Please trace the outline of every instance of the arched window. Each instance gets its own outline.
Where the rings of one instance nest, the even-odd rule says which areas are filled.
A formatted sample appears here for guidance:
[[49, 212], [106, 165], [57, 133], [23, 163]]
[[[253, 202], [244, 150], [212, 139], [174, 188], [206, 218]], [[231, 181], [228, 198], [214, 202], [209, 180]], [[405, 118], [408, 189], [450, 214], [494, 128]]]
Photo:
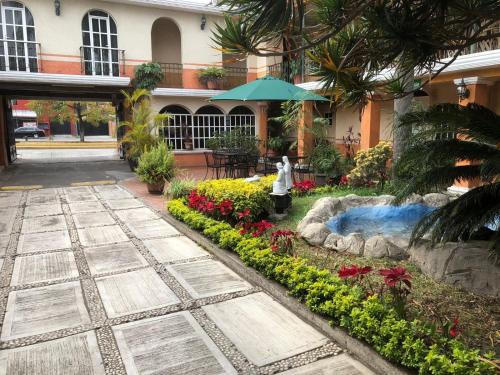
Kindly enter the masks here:
[[224, 114], [221, 109], [212, 105], [207, 105], [198, 109], [193, 117], [194, 118], [193, 131], [193, 143], [195, 148], [201, 149], [205, 149], [207, 140], [219, 134], [222, 134], [226, 129], [226, 119]]
[[92, 10], [85, 15], [82, 22], [82, 30], [83, 40], [82, 55], [85, 75], [110, 76], [120, 76], [120, 51], [118, 50], [117, 29], [116, 24], [109, 14], [105, 12], [97, 10]]
[[164, 127], [162, 131], [163, 136], [168, 145], [175, 150], [187, 150], [190, 146], [192, 149], [192, 117], [190, 112], [184, 107], [177, 105], [170, 105], [163, 108], [159, 113], [167, 113], [171, 116], [168, 122], [168, 126]]
[[248, 135], [255, 136], [255, 121], [256, 123], [255, 115], [251, 109], [245, 106], [237, 106], [232, 109], [229, 113], [227, 122], [227, 126], [228, 130], [239, 129], [245, 134]]
[[29, 9], [19, 2], [13, 1], [4, 1], [0, 3], [0, 40], [2, 41], [0, 45], [0, 71], [19, 71], [38, 72], [38, 51], [35, 35], [34, 19]]

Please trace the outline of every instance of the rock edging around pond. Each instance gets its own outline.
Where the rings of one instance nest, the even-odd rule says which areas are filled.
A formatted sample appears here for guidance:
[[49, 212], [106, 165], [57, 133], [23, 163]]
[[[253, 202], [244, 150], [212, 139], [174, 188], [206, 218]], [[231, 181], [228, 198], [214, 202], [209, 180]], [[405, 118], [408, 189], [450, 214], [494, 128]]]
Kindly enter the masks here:
[[[298, 234], [313, 246], [320, 246], [333, 251], [349, 253], [370, 258], [389, 258], [397, 260], [408, 259], [415, 264], [426, 274], [437, 280], [455, 285], [476, 293], [500, 297], [500, 267], [494, 265], [488, 257], [488, 243], [484, 241], [470, 241], [466, 243], [449, 243], [433, 249], [429, 248], [428, 241], [423, 240], [419, 244], [408, 249], [408, 240], [404, 237], [376, 235], [365, 240], [360, 233], [351, 233], [345, 236], [332, 233], [325, 224], [329, 219], [353, 207], [374, 205], [390, 205], [393, 201], [395, 196], [387, 195], [362, 197], [354, 194], [339, 198], [327, 197], [318, 199], [310, 210], [297, 226]], [[408, 199], [406, 203], [422, 203], [432, 207], [439, 207], [449, 202], [450, 196], [444, 194], [432, 193], [424, 196], [414, 195]]]

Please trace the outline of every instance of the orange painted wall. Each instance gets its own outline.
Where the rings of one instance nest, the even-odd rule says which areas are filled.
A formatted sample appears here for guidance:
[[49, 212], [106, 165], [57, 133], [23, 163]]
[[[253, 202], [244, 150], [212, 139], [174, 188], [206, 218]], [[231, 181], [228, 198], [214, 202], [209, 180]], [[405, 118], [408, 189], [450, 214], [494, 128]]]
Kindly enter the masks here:
[[182, 168], [193, 167], [201, 167], [206, 166], [205, 157], [203, 153], [175, 153], [175, 158], [177, 166]]
[[183, 69], [183, 87], [187, 89], [206, 89], [206, 87], [200, 83], [198, 77], [199, 69]]

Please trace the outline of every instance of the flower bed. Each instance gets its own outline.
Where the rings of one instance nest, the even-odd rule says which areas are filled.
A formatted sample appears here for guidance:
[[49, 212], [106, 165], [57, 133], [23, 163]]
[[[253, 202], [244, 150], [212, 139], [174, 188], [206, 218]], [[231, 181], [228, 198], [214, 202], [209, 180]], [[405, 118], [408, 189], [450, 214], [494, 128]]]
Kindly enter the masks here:
[[[479, 354], [479, 350], [469, 350], [458, 340], [452, 338], [450, 332], [442, 333], [418, 320], [410, 321], [403, 319], [397, 311], [389, 294], [383, 298], [377, 293], [367, 294], [360, 282], [353, 282], [350, 278], [334, 275], [328, 271], [307, 264], [305, 259], [288, 255], [288, 251], [277, 251], [280, 247], [272, 248], [267, 239], [243, 234], [228, 223], [216, 220], [189, 208], [183, 200], [173, 200], [167, 205], [171, 214], [191, 227], [201, 232], [223, 248], [236, 252], [245, 264], [254, 268], [270, 279], [284, 285], [291, 294], [303, 302], [313, 311], [331, 319], [332, 324], [346, 329], [349, 334], [367, 342], [378, 352], [387, 359], [424, 374], [495, 374], [496, 370], [490, 359]], [[379, 275], [383, 276], [387, 287], [399, 285], [402, 289], [407, 283], [408, 279], [403, 270], [379, 270]], [[354, 271], [344, 269], [345, 275], [352, 275]], [[364, 270], [360, 273], [365, 277], [369, 270]], [[288, 248], [288, 241], [284, 242], [284, 248]]]

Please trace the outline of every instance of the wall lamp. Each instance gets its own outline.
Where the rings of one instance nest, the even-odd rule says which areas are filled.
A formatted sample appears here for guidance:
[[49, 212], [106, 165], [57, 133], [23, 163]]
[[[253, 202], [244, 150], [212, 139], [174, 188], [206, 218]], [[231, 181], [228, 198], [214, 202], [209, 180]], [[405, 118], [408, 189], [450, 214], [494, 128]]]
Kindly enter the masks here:
[[461, 81], [457, 86], [457, 93], [460, 100], [463, 100], [468, 98], [470, 93], [468, 88], [467, 87], [466, 82], [465, 84], [463, 77]]
[[56, 16], [60, 16], [61, 12], [61, 5], [60, 0], [54, 0], [54, 7]]
[[207, 19], [205, 15], [202, 15], [201, 19], [201, 23], [200, 26], [201, 30], [204, 30], [206, 25]]

